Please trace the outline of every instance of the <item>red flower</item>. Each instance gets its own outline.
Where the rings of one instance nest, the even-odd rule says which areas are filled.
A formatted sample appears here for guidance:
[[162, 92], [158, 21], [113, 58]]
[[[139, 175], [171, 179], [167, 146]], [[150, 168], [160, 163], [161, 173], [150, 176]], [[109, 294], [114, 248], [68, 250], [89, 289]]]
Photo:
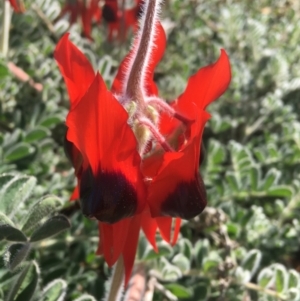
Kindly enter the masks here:
[[[92, 0], [88, 1], [78, 0], [66, 0], [66, 3], [62, 9], [60, 14], [57, 19], [62, 17], [67, 14], [70, 14], [70, 25], [76, 23], [78, 18], [80, 18], [82, 23], [84, 35], [92, 41], [91, 32], [91, 27], [94, 20], [99, 25], [102, 17], [108, 26], [108, 40], [111, 41], [115, 38], [121, 41], [125, 41], [129, 28], [131, 28], [135, 31], [137, 30], [138, 18], [142, 0], [136, 0], [134, 6], [129, 8], [119, 6], [117, 0], [106, 0], [102, 8], [100, 6], [100, 0]], [[13, 2], [17, 0], [9, 0]]]
[[120, 7], [117, 0], [105, 0], [105, 3], [102, 9], [102, 15], [108, 26], [108, 41], [112, 41], [115, 38], [120, 41], [124, 41], [126, 39], [128, 31], [131, 27], [135, 33], [138, 27], [138, 20], [139, 14], [141, 7], [142, 0], [136, 0], [133, 7]]
[[100, 23], [101, 17], [101, 10], [99, 6], [99, 0], [84, 1], [80, 0], [66, 0], [66, 3], [62, 9], [60, 14], [57, 19], [59, 19], [65, 15], [70, 13], [70, 25], [76, 23], [77, 19], [80, 17], [82, 23], [84, 35], [92, 41], [91, 34], [91, 25], [93, 20]]
[[[134, 43], [134, 47], [121, 64], [111, 90], [107, 89], [100, 75], [96, 74], [86, 58], [68, 39], [68, 35], [64, 36], [58, 44], [54, 55], [66, 83], [71, 102], [70, 111], [67, 117], [66, 151], [75, 169], [82, 211], [86, 216], [96, 218], [99, 222], [100, 241], [98, 251], [111, 267], [119, 257], [123, 257], [125, 268], [125, 283], [128, 282], [134, 261], [140, 228], [144, 231], [147, 238], [156, 250], [155, 234], [158, 227], [164, 240], [174, 244], [177, 239], [182, 218], [189, 219], [201, 213], [206, 204], [206, 195], [204, 185], [198, 170], [202, 133], [209, 115], [205, 110], [207, 105], [222, 95], [229, 85], [231, 75], [228, 58], [224, 50], [216, 63], [201, 69], [191, 77], [183, 94], [169, 105], [158, 97], [158, 90], [153, 80], [154, 70], [164, 52], [166, 41], [165, 33], [157, 18], [158, 1], [149, 1], [145, 6], [147, 24], [143, 23]], [[171, 233], [172, 218], [175, 218], [175, 228], [172, 238]]]
[[25, 7], [23, 1], [24, 0], [9, 0], [10, 3], [16, 13], [24, 13], [25, 11]]

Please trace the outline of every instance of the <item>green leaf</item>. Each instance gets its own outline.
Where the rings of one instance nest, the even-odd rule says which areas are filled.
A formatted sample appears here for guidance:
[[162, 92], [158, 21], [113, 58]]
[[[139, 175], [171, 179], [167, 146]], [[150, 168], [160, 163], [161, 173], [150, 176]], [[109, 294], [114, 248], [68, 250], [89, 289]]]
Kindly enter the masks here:
[[221, 144], [221, 143], [215, 140], [211, 140], [210, 139], [208, 152], [209, 154], [208, 158], [212, 165], [221, 164], [226, 158], [226, 152], [224, 148]]
[[241, 265], [242, 266], [244, 270], [248, 270], [250, 273], [251, 278], [252, 278], [258, 269], [260, 265], [262, 259], [262, 255], [260, 250], [254, 249], [250, 251], [249, 251], [242, 262]]
[[30, 239], [31, 242], [35, 242], [49, 237], [57, 234], [60, 232], [70, 228], [70, 223], [68, 219], [65, 216], [61, 215], [57, 215], [47, 220], [41, 227], [34, 231]]
[[176, 297], [181, 298], [187, 298], [192, 297], [193, 293], [192, 293], [191, 289], [185, 287], [181, 285], [174, 283], [170, 284], [164, 285], [166, 286], [164, 287], [176, 296]]
[[31, 210], [22, 228], [22, 230], [26, 232], [27, 233], [35, 227], [41, 220], [57, 210], [62, 206], [62, 201], [58, 198], [55, 196], [51, 196], [51, 195], [45, 197], [35, 204]]
[[166, 264], [164, 268], [162, 270], [162, 275], [164, 280], [169, 281], [175, 281], [182, 277], [182, 275], [181, 270], [177, 267], [170, 264]]
[[38, 282], [39, 278], [39, 270], [37, 265], [34, 261], [31, 269], [30, 278], [27, 285], [18, 296], [15, 300], [16, 301], [30, 301], [32, 298], [37, 287]]
[[281, 175], [281, 173], [277, 170], [273, 168], [267, 172], [267, 173], [263, 182], [262, 187], [263, 190], [268, 190], [271, 186], [276, 185]]
[[281, 293], [286, 291], [288, 284], [288, 273], [283, 265], [279, 264], [274, 264], [275, 272], [275, 283], [276, 291]]
[[204, 258], [203, 267], [203, 271], [206, 273], [211, 271], [216, 270], [219, 265], [220, 261], [215, 259], [206, 258], [205, 260]]
[[202, 301], [207, 300], [208, 296], [210, 292], [210, 287], [209, 283], [200, 283], [194, 290], [194, 299], [192, 300], [197, 300]]
[[8, 224], [0, 224], [0, 241], [5, 239], [5, 240], [9, 241], [22, 242], [26, 242], [27, 240], [26, 236], [19, 230], [12, 226]]
[[13, 227], [14, 227], [14, 225], [12, 221], [3, 213], [0, 212], [0, 226], [3, 225], [9, 225]]
[[225, 179], [231, 191], [235, 191], [236, 192], [240, 190], [240, 184], [238, 179], [237, 178], [236, 174], [232, 172], [227, 172], [225, 176]]
[[210, 250], [210, 244], [207, 238], [202, 240], [198, 240], [195, 245], [194, 250], [195, 257], [196, 261], [197, 267], [201, 268], [203, 263], [203, 260], [207, 257]]
[[261, 169], [256, 165], [257, 166], [252, 166], [250, 169], [250, 179], [251, 187], [252, 191], [257, 191], [258, 189], [259, 184], [261, 177]]
[[20, 288], [23, 282], [24, 281], [27, 274], [28, 273], [31, 266], [31, 264], [27, 264], [23, 269], [20, 274], [18, 278], [16, 280], [11, 286], [10, 290], [5, 299], [5, 301], [14, 301], [16, 296], [17, 295]]
[[1, 62], [0, 65], [0, 79], [2, 79], [9, 75], [10, 73], [8, 68]]
[[157, 245], [158, 246], [158, 250], [157, 254], [149, 244], [148, 244], [145, 251], [143, 255], [143, 260], [152, 260], [156, 258], [167, 256], [171, 254], [172, 252], [172, 247], [164, 241], [160, 241]]
[[30, 145], [28, 143], [22, 142], [20, 143], [18, 143], [9, 149], [4, 155], [6, 161], [12, 162], [18, 160], [19, 160], [30, 155], [34, 153], [35, 149]]
[[48, 284], [44, 289], [43, 291], [42, 298], [41, 300], [46, 301], [53, 301], [64, 300], [64, 297], [66, 293], [67, 285], [66, 281], [65, 281], [62, 279], [56, 279]]
[[189, 239], [183, 238], [182, 238], [178, 241], [178, 245], [180, 246], [180, 252], [184, 255], [191, 260], [191, 258], [193, 254], [193, 246]]
[[241, 228], [239, 224], [233, 223], [228, 223], [226, 224], [227, 230], [227, 234], [228, 232], [229, 236], [234, 238], [238, 237], [238, 236], [240, 232], [240, 228]]
[[188, 272], [190, 269], [190, 263], [189, 259], [182, 254], [178, 253], [180, 254], [175, 255], [173, 259], [172, 258], [172, 263], [175, 265], [184, 273]]
[[272, 285], [274, 277], [274, 272], [271, 268], [267, 267], [267, 268], [262, 269], [258, 275], [258, 278], [257, 276], [259, 286], [263, 288], [268, 288]]
[[[17, 175], [9, 174], [1, 174], [0, 177], [0, 192], [1, 194], [2, 187], [15, 177]], [[1, 201], [0, 203], [1, 205]]]
[[46, 128], [41, 127], [37, 127], [27, 132], [26, 136], [24, 137], [24, 141], [27, 142], [34, 142], [40, 140], [41, 140], [46, 137], [50, 136], [50, 131]]
[[27, 176], [16, 176], [13, 178], [3, 186], [1, 187], [0, 194], [0, 200], [1, 198], [0, 207], [0, 211], [1, 211], [10, 216], [12, 216], [14, 211], [18, 208], [18, 206], [22, 203], [28, 198], [32, 191], [36, 183], [36, 178]]
[[23, 243], [25, 244], [20, 243], [16, 243], [9, 246], [8, 250], [5, 253], [4, 259], [10, 270], [14, 270], [16, 267], [26, 259], [30, 251], [31, 247], [30, 243]]
[[75, 299], [74, 301], [97, 301], [94, 297], [90, 295], [85, 294], [81, 296], [80, 297]]
[[297, 271], [293, 270], [289, 270], [289, 274], [288, 287], [291, 288], [296, 288], [300, 287], [300, 277]]
[[40, 125], [44, 126], [45, 127], [50, 128], [62, 122], [63, 119], [59, 116], [49, 116], [51, 117], [47, 117], [43, 119], [40, 123]]
[[268, 196], [285, 197], [291, 197], [293, 193], [293, 191], [291, 187], [290, 186], [282, 185], [277, 185], [279, 186], [274, 186], [268, 189], [267, 194]]

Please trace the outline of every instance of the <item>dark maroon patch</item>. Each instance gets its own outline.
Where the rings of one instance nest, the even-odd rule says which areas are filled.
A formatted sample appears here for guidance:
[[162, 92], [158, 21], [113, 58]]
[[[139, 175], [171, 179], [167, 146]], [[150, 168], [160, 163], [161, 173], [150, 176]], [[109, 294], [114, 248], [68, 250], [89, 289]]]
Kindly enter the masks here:
[[137, 205], [137, 194], [135, 189], [133, 186], [123, 174], [119, 172], [100, 172], [94, 177], [90, 168], [82, 173], [80, 187], [80, 199], [81, 209], [84, 215], [90, 218], [95, 218], [100, 221], [108, 223], [114, 223], [124, 218], [133, 216], [136, 211]]
[[105, 21], [109, 23], [112, 23], [117, 22], [117, 14], [111, 6], [107, 4], [105, 4], [102, 9], [102, 16]]
[[73, 163], [72, 158], [73, 160], [72, 155], [72, 150], [74, 146], [75, 148], [74, 144], [67, 140], [66, 135], [64, 137], [64, 150], [65, 154], [70, 161], [72, 163]]
[[175, 217], [179, 217], [185, 219], [190, 219], [200, 214], [204, 209], [207, 203], [206, 196], [206, 192], [202, 178], [199, 173], [192, 182], [182, 182], [178, 184], [175, 190], [170, 194], [162, 205], [161, 210], [163, 215]]

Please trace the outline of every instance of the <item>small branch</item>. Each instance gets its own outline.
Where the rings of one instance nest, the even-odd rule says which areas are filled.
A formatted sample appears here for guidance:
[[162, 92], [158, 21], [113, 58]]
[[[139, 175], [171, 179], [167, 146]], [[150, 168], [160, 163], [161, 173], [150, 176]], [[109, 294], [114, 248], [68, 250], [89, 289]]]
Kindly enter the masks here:
[[39, 92], [41, 92], [43, 89], [43, 85], [39, 83], [34, 82], [34, 81], [25, 71], [18, 67], [12, 62], [9, 62], [7, 66], [8, 66], [9, 70], [13, 73], [13, 75], [23, 82], [28, 82], [29, 85]]
[[262, 292], [266, 294], [277, 298], [281, 300], [287, 300], [287, 297], [282, 295], [283, 294], [278, 293], [275, 291], [261, 287], [256, 284], [249, 282], [244, 284], [246, 288], [257, 291]]
[[51, 34], [55, 35], [55, 29], [53, 25], [46, 15], [43, 12], [36, 4], [32, 4], [31, 6], [32, 10], [34, 10], [41, 20], [44, 22], [48, 29], [51, 33]]
[[262, 127], [263, 124], [266, 120], [268, 116], [265, 115], [256, 120], [254, 124], [251, 125], [246, 127], [245, 132], [245, 136], [248, 137], [250, 136]]

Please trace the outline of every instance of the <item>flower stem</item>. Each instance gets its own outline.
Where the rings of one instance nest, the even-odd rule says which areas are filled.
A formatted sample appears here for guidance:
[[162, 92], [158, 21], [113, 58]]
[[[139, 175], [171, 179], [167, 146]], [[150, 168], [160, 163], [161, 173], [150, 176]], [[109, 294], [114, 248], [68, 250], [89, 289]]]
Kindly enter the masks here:
[[3, 8], [2, 13], [2, 30], [0, 40], [0, 53], [5, 57], [6, 57], [8, 52], [9, 46], [9, 34], [11, 18], [11, 10], [9, 1], [3, 1], [2, 8]]
[[124, 267], [123, 258], [121, 255], [115, 265], [113, 273], [111, 280], [111, 283], [108, 294], [105, 300], [108, 301], [120, 301], [122, 296], [124, 280]]
[[149, 0], [145, 2], [144, 10], [144, 15], [141, 22], [140, 32], [138, 34], [139, 43], [136, 45], [137, 49], [133, 57], [133, 61], [128, 78], [126, 91], [126, 95], [132, 99], [136, 101], [141, 105], [145, 105], [144, 97], [143, 93], [145, 74], [147, 71], [147, 67], [151, 58], [151, 54], [154, 44], [155, 31], [159, 7], [161, 0]]

